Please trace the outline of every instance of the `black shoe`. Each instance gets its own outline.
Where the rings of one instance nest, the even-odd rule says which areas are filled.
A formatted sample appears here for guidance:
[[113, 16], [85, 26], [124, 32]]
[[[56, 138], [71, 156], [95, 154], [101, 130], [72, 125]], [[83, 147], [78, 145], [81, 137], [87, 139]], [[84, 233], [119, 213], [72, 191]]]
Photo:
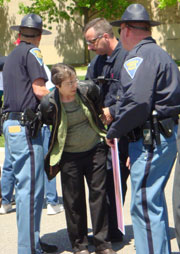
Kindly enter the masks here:
[[99, 254], [118, 254], [111, 249], [104, 249], [106, 250], [97, 251], [94, 253]]
[[58, 247], [55, 245], [50, 245], [41, 241], [40, 240], [40, 245], [43, 251], [47, 253], [53, 253], [58, 251]]
[[83, 251], [77, 251], [73, 253], [75, 254], [89, 254], [91, 253], [87, 250], [81, 250]]

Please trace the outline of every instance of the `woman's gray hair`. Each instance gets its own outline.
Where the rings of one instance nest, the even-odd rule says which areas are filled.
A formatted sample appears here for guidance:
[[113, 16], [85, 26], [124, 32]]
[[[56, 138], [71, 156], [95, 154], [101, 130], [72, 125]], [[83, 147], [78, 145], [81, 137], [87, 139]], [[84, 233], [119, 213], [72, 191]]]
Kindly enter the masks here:
[[75, 75], [76, 75], [76, 71], [74, 67], [70, 65], [62, 63], [58, 63], [54, 65], [53, 65], [51, 69], [51, 79], [54, 84], [59, 86], [60, 87], [62, 82], [67, 78], [71, 77]]

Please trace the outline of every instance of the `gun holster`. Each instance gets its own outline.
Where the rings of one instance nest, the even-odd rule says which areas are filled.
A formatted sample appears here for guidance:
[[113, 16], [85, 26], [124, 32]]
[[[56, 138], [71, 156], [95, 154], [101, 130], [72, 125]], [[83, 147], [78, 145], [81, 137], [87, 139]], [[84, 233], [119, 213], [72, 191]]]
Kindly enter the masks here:
[[27, 128], [29, 132], [30, 137], [33, 138], [37, 137], [39, 131], [42, 125], [41, 119], [41, 115], [40, 112], [34, 113], [36, 112], [34, 112], [30, 109], [26, 109], [24, 112], [24, 119], [26, 119], [24, 123], [23, 119], [21, 122], [21, 125], [26, 125]]
[[142, 133], [143, 131], [143, 144], [146, 145], [153, 145], [153, 138], [152, 129], [152, 125], [150, 121], [146, 121], [146, 122], [143, 126]]
[[174, 121], [172, 118], [165, 118], [167, 119], [159, 120], [159, 129], [161, 134], [166, 137], [171, 137], [173, 133], [174, 129], [175, 122]]

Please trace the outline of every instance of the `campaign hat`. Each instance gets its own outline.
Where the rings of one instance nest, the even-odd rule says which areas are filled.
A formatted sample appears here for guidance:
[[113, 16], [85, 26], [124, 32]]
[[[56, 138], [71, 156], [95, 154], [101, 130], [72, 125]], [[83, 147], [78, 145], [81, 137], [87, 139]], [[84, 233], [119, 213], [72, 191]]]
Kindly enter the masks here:
[[161, 23], [157, 21], [151, 20], [147, 11], [143, 5], [139, 4], [132, 4], [128, 6], [124, 12], [120, 20], [114, 21], [111, 22], [111, 25], [114, 26], [119, 27], [121, 23], [136, 22], [145, 22], [149, 24], [151, 26], [157, 26], [161, 24]]
[[22, 19], [21, 22], [21, 24], [19, 25], [9, 27], [13, 30], [20, 31], [20, 28], [33, 28], [39, 30], [43, 35], [47, 35], [51, 34], [51, 32], [47, 30], [43, 29], [43, 23], [41, 17], [38, 15], [33, 13], [25, 15]]

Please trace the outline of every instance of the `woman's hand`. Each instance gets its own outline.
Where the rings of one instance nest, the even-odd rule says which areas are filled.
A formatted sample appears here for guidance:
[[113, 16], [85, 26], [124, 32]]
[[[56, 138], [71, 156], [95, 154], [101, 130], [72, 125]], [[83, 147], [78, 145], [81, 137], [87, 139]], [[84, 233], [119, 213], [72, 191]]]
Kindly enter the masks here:
[[126, 167], [130, 170], [131, 165], [130, 164], [130, 157], [128, 156], [126, 163]]

